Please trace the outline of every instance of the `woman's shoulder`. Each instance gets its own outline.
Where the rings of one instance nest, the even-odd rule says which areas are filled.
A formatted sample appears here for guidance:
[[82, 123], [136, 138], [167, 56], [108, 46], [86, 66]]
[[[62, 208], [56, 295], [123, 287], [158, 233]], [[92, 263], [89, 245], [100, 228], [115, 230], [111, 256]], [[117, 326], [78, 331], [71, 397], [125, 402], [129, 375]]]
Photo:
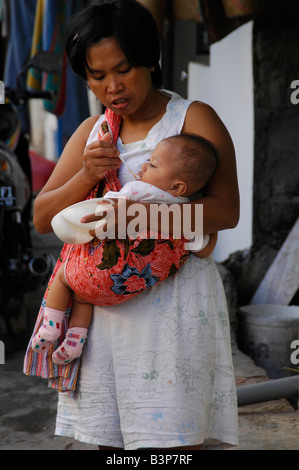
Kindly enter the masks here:
[[213, 107], [206, 103], [201, 101], [194, 101], [192, 100], [188, 108], [186, 119], [192, 120], [193, 119], [197, 117], [204, 117], [216, 119], [219, 117]]
[[94, 127], [99, 120], [101, 116], [97, 116], [99, 115], [95, 116], [91, 116], [84, 120], [81, 124], [78, 129], [82, 130], [83, 131], [87, 131], [91, 132]]
[[198, 101], [193, 101], [188, 108], [186, 115], [183, 132], [193, 133], [198, 134], [206, 138], [214, 143], [227, 141], [228, 143], [231, 139], [230, 136], [223, 122], [213, 107], [208, 104], [204, 102]]
[[78, 140], [78, 139], [83, 141], [86, 143], [90, 138], [90, 136], [95, 128], [100, 118], [100, 116], [91, 116], [84, 120], [77, 129], [76, 131], [72, 137], [73, 140]]
[[169, 100], [167, 106], [166, 111], [162, 118], [153, 129], [156, 135], [157, 127], [161, 133], [161, 138], [167, 137], [168, 135], [172, 135], [181, 133], [185, 120], [186, 113], [191, 103], [191, 101], [184, 98], [172, 91], [161, 89], [161, 93], [168, 96]]

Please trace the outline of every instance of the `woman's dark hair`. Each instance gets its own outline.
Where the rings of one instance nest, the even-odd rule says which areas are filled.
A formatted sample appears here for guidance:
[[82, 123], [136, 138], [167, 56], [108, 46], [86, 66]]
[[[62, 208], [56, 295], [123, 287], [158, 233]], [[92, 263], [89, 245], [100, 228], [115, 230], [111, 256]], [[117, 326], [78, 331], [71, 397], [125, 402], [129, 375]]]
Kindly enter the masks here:
[[160, 57], [160, 44], [159, 35], [156, 23], [149, 11], [135, 0], [95, 0], [93, 4], [75, 14], [70, 20], [67, 26], [66, 39], [66, 52], [73, 70], [77, 74], [85, 80], [87, 79], [86, 74], [86, 54], [87, 50], [90, 46], [98, 43], [104, 38], [112, 37], [116, 38], [128, 61], [134, 66], [155, 67], [152, 77], [153, 84], [157, 87], [160, 87], [162, 82], [162, 75], [159, 63]]

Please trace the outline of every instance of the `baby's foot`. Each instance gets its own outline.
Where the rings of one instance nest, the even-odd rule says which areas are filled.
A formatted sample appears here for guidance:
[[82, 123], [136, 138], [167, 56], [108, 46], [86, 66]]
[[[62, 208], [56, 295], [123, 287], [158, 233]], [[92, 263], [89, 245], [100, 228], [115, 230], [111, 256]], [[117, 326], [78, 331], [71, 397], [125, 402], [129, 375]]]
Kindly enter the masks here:
[[32, 347], [33, 351], [40, 353], [45, 353], [53, 342], [58, 339], [61, 333], [62, 324], [65, 312], [53, 309], [46, 307], [44, 313], [43, 322], [39, 330], [32, 340]]
[[67, 364], [76, 358], [81, 356], [84, 343], [87, 336], [87, 329], [85, 328], [73, 327], [68, 330], [66, 337], [62, 344], [55, 350], [52, 356], [53, 362], [58, 365], [62, 365]]

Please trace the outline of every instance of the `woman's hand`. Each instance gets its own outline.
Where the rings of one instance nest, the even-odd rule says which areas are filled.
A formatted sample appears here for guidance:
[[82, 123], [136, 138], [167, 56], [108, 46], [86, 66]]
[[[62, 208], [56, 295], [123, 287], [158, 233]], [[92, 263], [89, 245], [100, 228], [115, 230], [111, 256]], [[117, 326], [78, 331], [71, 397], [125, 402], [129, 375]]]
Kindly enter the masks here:
[[86, 178], [88, 178], [91, 182], [91, 184], [95, 184], [102, 179], [105, 173], [109, 170], [118, 169], [121, 165], [122, 161], [118, 158], [119, 152], [116, 147], [111, 141], [111, 133], [106, 133], [101, 140], [95, 141], [88, 145], [84, 151], [83, 158], [83, 172]]
[[[87, 215], [81, 218], [81, 223], [97, 222], [96, 229], [89, 231], [91, 235], [100, 239], [104, 239], [108, 240], [115, 239], [123, 239], [128, 236], [133, 237], [148, 229], [148, 212], [150, 204], [129, 200], [122, 197], [115, 199], [104, 199], [100, 202], [94, 214]], [[106, 205], [109, 200], [114, 203], [109, 206]]]
[[208, 244], [201, 250], [197, 252], [193, 252], [192, 254], [193, 254], [199, 258], [206, 258], [210, 256], [213, 252], [215, 248], [217, 242], [218, 236], [218, 232], [211, 234], [210, 233], [209, 238], [210, 236]]
[[71, 137], [68, 141], [48, 181], [35, 199], [34, 208], [34, 223], [36, 230], [40, 233], [48, 233], [52, 231], [51, 220], [58, 212], [71, 205], [86, 199], [93, 187], [102, 179], [105, 172], [110, 169], [117, 168], [121, 165], [116, 147], [111, 142], [111, 134], [106, 134], [102, 141], [97, 141], [86, 147], [86, 143], [95, 124], [98, 119], [96, 115], [85, 120]]

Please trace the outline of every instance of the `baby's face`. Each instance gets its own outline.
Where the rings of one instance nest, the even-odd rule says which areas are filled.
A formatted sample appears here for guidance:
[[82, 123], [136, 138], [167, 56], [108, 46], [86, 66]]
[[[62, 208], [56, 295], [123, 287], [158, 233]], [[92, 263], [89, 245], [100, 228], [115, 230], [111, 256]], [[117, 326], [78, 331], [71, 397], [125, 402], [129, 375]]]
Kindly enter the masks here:
[[145, 182], [153, 185], [165, 191], [169, 192], [171, 189], [176, 176], [175, 171], [175, 159], [177, 158], [176, 153], [177, 151], [172, 144], [168, 143], [170, 142], [161, 141], [156, 147], [151, 156], [150, 160], [142, 165], [142, 171], [141, 180]]

